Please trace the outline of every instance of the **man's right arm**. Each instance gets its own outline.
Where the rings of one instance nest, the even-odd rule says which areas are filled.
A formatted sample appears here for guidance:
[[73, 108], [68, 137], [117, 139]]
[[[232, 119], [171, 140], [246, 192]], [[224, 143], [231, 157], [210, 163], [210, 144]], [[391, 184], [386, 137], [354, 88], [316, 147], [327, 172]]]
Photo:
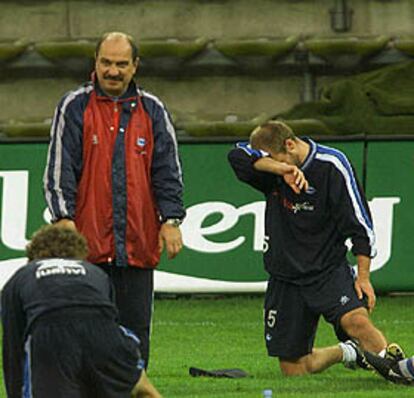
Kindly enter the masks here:
[[308, 188], [308, 183], [302, 171], [296, 166], [277, 161], [269, 157], [265, 157], [257, 160], [254, 164], [254, 168], [259, 171], [270, 173], [282, 176], [285, 182], [296, 194], [300, 193], [302, 189], [306, 191]]
[[303, 189], [307, 190], [308, 184], [302, 172], [298, 167], [277, 161], [268, 156], [265, 152], [253, 149], [246, 143], [238, 143], [235, 148], [231, 150], [228, 156], [229, 161], [237, 177], [242, 181], [265, 193], [270, 192], [274, 186], [275, 182], [275, 176], [281, 176], [284, 180], [291, 188], [295, 193], [299, 193]]
[[252, 149], [247, 142], [240, 142], [228, 153], [228, 160], [238, 179], [250, 185], [254, 188], [266, 194], [270, 191], [275, 184], [276, 176], [265, 170], [256, 170], [255, 165], [259, 159], [264, 159], [265, 154], [260, 151]]
[[52, 216], [52, 221], [55, 222], [62, 219], [73, 220], [75, 215], [77, 185], [80, 177], [82, 166], [82, 141], [83, 119], [83, 111], [78, 97], [72, 93], [68, 93], [60, 102], [56, 108], [51, 129], [51, 134], [47, 160], [44, 176], [44, 191], [47, 204]]

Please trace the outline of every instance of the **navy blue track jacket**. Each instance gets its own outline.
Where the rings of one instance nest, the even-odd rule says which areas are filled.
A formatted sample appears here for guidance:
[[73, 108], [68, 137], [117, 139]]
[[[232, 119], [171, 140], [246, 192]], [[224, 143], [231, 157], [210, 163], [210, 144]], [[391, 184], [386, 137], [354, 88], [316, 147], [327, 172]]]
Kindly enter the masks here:
[[30, 346], [26, 344], [32, 331], [36, 326], [36, 322], [43, 317], [55, 314], [64, 315], [69, 310], [78, 309], [82, 311], [99, 311], [100, 317], [116, 322], [119, 315], [114, 304], [114, 293], [109, 278], [106, 273], [96, 266], [83, 261], [69, 259], [53, 258], [39, 260], [31, 262], [20, 269], [12, 276], [3, 289], [1, 297], [1, 311], [3, 330], [3, 364], [5, 383], [8, 397], [13, 398], [22, 397], [22, 389], [28, 375], [25, 369], [26, 361], [30, 360], [29, 352]]

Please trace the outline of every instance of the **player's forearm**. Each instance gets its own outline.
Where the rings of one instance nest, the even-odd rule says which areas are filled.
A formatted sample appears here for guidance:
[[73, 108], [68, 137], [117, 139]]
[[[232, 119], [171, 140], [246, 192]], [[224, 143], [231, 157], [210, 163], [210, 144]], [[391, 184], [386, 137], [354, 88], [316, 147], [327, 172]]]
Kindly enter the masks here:
[[369, 280], [370, 276], [370, 268], [371, 260], [369, 256], [363, 255], [359, 254], [361, 255], [357, 255], [358, 278], [358, 279], [365, 280]]
[[253, 167], [258, 171], [272, 173], [278, 175], [283, 175], [289, 171], [289, 166], [285, 163], [279, 162], [269, 157], [264, 157], [259, 159], [254, 163]]
[[[21, 395], [23, 384], [22, 370], [23, 368], [23, 358], [18, 353], [14, 353], [12, 358], [8, 354], [3, 360], [4, 382], [7, 393], [7, 398], [19, 398], [23, 395]], [[8, 337], [3, 336], [3, 340]]]

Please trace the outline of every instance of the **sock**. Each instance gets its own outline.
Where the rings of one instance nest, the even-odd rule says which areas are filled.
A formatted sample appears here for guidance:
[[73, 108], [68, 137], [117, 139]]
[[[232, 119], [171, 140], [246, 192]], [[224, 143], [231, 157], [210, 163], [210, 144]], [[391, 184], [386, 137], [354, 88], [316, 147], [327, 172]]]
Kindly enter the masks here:
[[354, 348], [350, 345], [345, 343], [340, 342], [339, 345], [339, 346], [342, 350], [343, 354], [342, 360], [345, 364], [355, 362], [356, 360], [356, 352]]
[[410, 380], [414, 380], [414, 365], [413, 361], [414, 357], [412, 357], [399, 361], [398, 364], [399, 368], [403, 376]]

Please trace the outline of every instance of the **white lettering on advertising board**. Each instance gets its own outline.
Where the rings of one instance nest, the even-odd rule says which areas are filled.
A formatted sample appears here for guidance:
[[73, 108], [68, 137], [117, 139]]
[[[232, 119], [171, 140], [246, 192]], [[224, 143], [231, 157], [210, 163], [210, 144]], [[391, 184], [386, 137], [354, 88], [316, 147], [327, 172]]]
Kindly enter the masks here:
[[[187, 216], [182, 226], [184, 244], [188, 248], [201, 253], [221, 253], [234, 250], [246, 243], [246, 236], [241, 235], [230, 240], [222, 242], [212, 241], [209, 237], [228, 231], [235, 227], [242, 216], [249, 215], [253, 216], [253, 227], [251, 231], [253, 239], [252, 250], [257, 251], [262, 251], [264, 242], [264, 217], [265, 201], [260, 201], [249, 203], [236, 208], [233, 204], [220, 201], [213, 201], [196, 204], [187, 209]], [[26, 232], [28, 213], [28, 189], [29, 175], [27, 170], [19, 171], [0, 171], [0, 177], [3, 183], [1, 210], [1, 227], [0, 236], [2, 244], [9, 249], [23, 251], [27, 243]], [[393, 217], [394, 206], [400, 202], [400, 197], [382, 197], [371, 200], [369, 204], [373, 217], [377, 241], [378, 254], [372, 263], [371, 270], [375, 271], [386, 265], [392, 255]], [[220, 214], [220, 219], [214, 223], [203, 227], [203, 222], [210, 216]], [[50, 214], [46, 209], [43, 214], [45, 222], [50, 222]]]
[[[245, 242], [246, 236], [240, 236], [228, 242], [214, 242], [208, 239], [209, 236], [229, 230], [234, 227], [243, 215], [250, 214], [254, 215], [253, 242], [253, 250], [258, 251], [262, 251], [264, 244], [264, 217], [265, 201], [253, 202], [238, 208], [229, 203], [217, 202], [206, 202], [195, 205], [189, 208], [187, 212], [187, 216], [182, 226], [183, 236], [185, 246], [196, 251], [206, 253], [219, 253], [234, 250]], [[373, 218], [376, 237], [377, 256], [372, 260], [371, 271], [378, 270], [386, 264], [391, 256], [393, 220], [393, 214], [394, 206], [400, 202], [400, 198], [396, 197], [390, 197], [386, 198], [375, 198], [369, 203]], [[204, 227], [202, 225], [204, 220], [208, 217], [217, 213], [221, 215], [221, 219], [215, 224]]]

